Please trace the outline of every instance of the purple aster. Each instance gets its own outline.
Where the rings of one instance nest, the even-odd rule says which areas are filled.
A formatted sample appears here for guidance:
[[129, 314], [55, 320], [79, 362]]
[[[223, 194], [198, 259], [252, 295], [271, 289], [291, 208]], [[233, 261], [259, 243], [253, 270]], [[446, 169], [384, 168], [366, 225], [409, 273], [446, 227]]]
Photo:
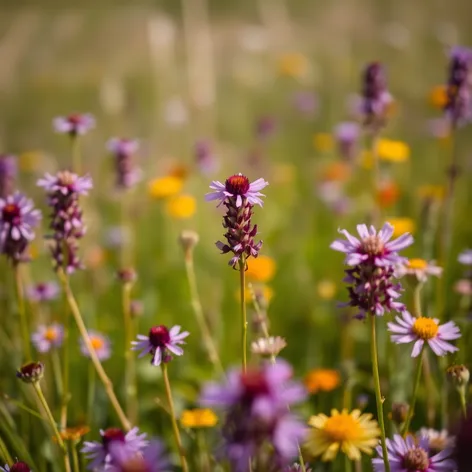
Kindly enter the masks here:
[[305, 398], [306, 393], [302, 385], [291, 380], [293, 372], [291, 367], [287, 362], [279, 361], [275, 364], [265, 364], [257, 368], [243, 372], [239, 369], [230, 371], [223, 384], [209, 383], [204, 387], [200, 401], [204, 406], [222, 408], [226, 413], [222, 434], [224, 441], [222, 455], [227, 458], [238, 472], [246, 472], [251, 457], [255, 457], [262, 452], [265, 445], [270, 444], [273, 448], [273, 457], [271, 463], [277, 463], [282, 467], [288, 464], [297, 453], [299, 443], [305, 438], [306, 428], [298, 419], [289, 412], [289, 406], [299, 403]]
[[210, 141], [202, 139], [196, 142], [194, 148], [196, 163], [198, 167], [202, 174], [211, 174], [216, 172], [220, 168], [219, 163], [215, 154], [212, 148]]
[[111, 469], [114, 465], [111, 450], [115, 450], [115, 445], [121, 448], [123, 456], [131, 457], [142, 451], [148, 444], [145, 433], [139, 434], [137, 426], [126, 433], [122, 430], [118, 428], [109, 428], [105, 430], [100, 430], [101, 442], [95, 441], [85, 441], [81, 451], [90, 462], [87, 469], [92, 470], [96, 469], [102, 471]]
[[15, 182], [17, 174], [17, 166], [16, 157], [12, 155], [0, 155], [0, 198], [5, 198], [9, 195], [13, 193], [14, 189]]
[[459, 329], [454, 322], [450, 321], [440, 326], [438, 319], [423, 317], [416, 318], [406, 311], [404, 311], [401, 316], [396, 316], [396, 323], [392, 322], [388, 322], [388, 330], [394, 334], [391, 337], [392, 341], [398, 344], [415, 342], [411, 357], [417, 357], [421, 352], [426, 341], [436, 355], [440, 356], [457, 351], [459, 349], [447, 341], [458, 339], [461, 335]]
[[472, 266], [472, 249], [466, 249], [459, 254], [458, 258], [458, 262], [464, 265], [468, 266]]
[[117, 187], [127, 189], [137, 184], [141, 179], [142, 175], [142, 171], [134, 165], [134, 155], [139, 148], [139, 142], [135, 140], [119, 138], [111, 138], [107, 144], [107, 148], [113, 155], [115, 159], [116, 181]]
[[95, 127], [95, 119], [93, 115], [88, 113], [86, 114], [72, 114], [68, 116], [63, 116], [54, 118], [53, 122], [53, 126], [54, 130], [58, 133], [67, 133], [71, 136], [74, 137], [78, 135], [84, 135], [90, 130]]
[[357, 152], [357, 146], [360, 135], [360, 128], [358, 124], [354, 122], [342, 122], [337, 125], [334, 131], [334, 135], [337, 143], [340, 155], [346, 160], [351, 161], [356, 158]]
[[7, 464], [3, 467], [0, 466], [0, 471], [5, 472], [31, 472], [31, 470], [29, 466], [24, 462], [20, 461], [16, 461], [11, 467]]
[[0, 199], [0, 252], [2, 253], [15, 264], [19, 262], [27, 260], [25, 253], [27, 246], [34, 238], [35, 234], [32, 229], [37, 226], [41, 218], [41, 212], [34, 208], [33, 201], [25, 197], [22, 193], [17, 192], [8, 196], [4, 199]]
[[151, 439], [148, 444], [141, 449], [139, 454], [131, 453], [124, 448], [122, 448], [120, 443], [116, 441], [111, 443], [109, 448], [111, 459], [111, 465], [108, 472], [163, 472], [170, 471], [170, 464], [168, 459], [165, 454], [164, 446], [158, 439]]
[[[452, 453], [452, 449], [446, 449], [437, 454], [432, 455], [430, 449], [428, 437], [422, 437], [417, 441], [411, 436], [407, 436], [405, 440], [399, 435], [394, 435], [393, 440], [387, 439], [387, 449], [391, 472], [453, 472], [457, 467], [455, 462], [451, 457]], [[372, 460], [374, 472], [385, 472], [385, 468], [383, 460], [382, 451], [380, 446], [376, 448], [379, 457]]]
[[183, 355], [183, 349], [178, 345], [185, 344], [184, 340], [190, 333], [186, 331], [180, 333], [181, 327], [177, 325], [173, 326], [170, 330], [165, 325], [159, 325], [151, 328], [148, 336], [142, 335], [137, 336], [138, 341], [133, 341], [131, 350], [141, 351], [137, 357], [143, 357], [148, 354], [152, 355], [151, 365], [158, 366], [163, 362], [170, 360], [170, 355], [168, 351], [173, 354], [179, 356]]
[[42, 325], [38, 326], [37, 330], [32, 334], [31, 339], [35, 347], [38, 352], [45, 353], [54, 348], [58, 348], [62, 345], [64, 337], [64, 329], [62, 325], [58, 323], [53, 323], [49, 325]]
[[54, 300], [58, 298], [60, 291], [59, 285], [53, 281], [48, 282], [42, 282], [34, 284], [27, 286], [26, 291], [26, 295], [27, 299], [33, 302], [45, 302]]
[[[109, 359], [111, 355], [111, 345], [110, 341], [108, 337], [98, 332], [93, 330], [89, 330], [88, 334], [92, 345], [99, 360], [102, 361]], [[90, 357], [89, 352], [82, 337], [79, 341], [81, 353], [86, 357]]]

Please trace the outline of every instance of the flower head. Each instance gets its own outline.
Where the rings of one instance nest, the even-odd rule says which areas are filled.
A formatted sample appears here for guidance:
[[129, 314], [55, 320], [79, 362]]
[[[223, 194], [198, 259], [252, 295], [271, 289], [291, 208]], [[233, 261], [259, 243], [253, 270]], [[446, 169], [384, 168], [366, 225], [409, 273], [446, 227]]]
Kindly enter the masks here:
[[329, 369], [313, 369], [305, 376], [304, 383], [309, 393], [315, 394], [321, 391], [329, 392], [335, 389], [340, 386], [341, 380], [341, 376], [337, 370]]
[[24, 462], [20, 461], [16, 461], [16, 462], [12, 464], [12, 467], [7, 464], [3, 467], [0, 466], [0, 471], [5, 472], [31, 472], [31, 470], [29, 466]]
[[148, 444], [145, 433], [140, 433], [136, 426], [126, 433], [122, 430], [118, 428], [109, 428], [105, 430], [100, 430], [101, 442], [95, 441], [85, 441], [81, 451], [90, 462], [88, 466], [89, 471], [97, 469], [104, 470], [108, 470], [115, 465], [111, 451], [114, 445], [118, 445], [126, 456], [132, 457], [143, 450]]
[[260, 338], [255, 341], [251, 343], [251, 352], [258, 355], [263, 356], [276, 356], [285, 348], [287, 344], [285, 339], [279, 336], [274, 337], [272, 336], [267, 338]]
[[396, 269], [396, 276], [399, 277], [407, 276], [409, 278], [413, 279], [413, 282], [420, 283], [425, 283], [429, 276], [433, 276], [440, 277], [442, 273], [443, 269], [436, 265], [434, 261], [428, 262], [422, 259], [416, 258], [412, 258], [414, 259], [409, 259], [407, 263], [398, 265]]
[[43, 353], [47, 352], [53, 348], [58, 348], [62, 345], [64, 337], [64, 329], [62, 325], [57, 323], [53, 323], [49, 325], [42, 325], [38, 326], [37, 330], [32, 334], [31, 339], [37, 351]]
[[[111, 355], [111, 346], [110, 341], [108, 337], [94, 330], [90, 330], [88, 333], [91, 343], [99, 360], [103, 361], [109, 359]], [[89, 352], [83, 339], [80, 337], [80, 349], [82, 354], [86, 357], [90, 357]]]
[[54, 300], [58, 297], [60, 293], [60, 289], [58, 284], [52, 280], [48, 282], [42, 282], [34, 284], [27, 286], [26, 291], [26, 296], [30, 301], [38, 303], [39, 302], [45, 302]]
[[187, 219], [191, 217], [195, 214], [196, 208], [196, 199], [192, 195], [184, 194], [185, 195], [180, 195], [170, 198], [167, 202], [166, 208], [167, 212], [172, 218], [177, 219]]
[[53, 123], [53, 127], [57, 133], [66, 133], [73, 137], [86, 134], [90, 130], [95, 127], [95, 119], [92, 114], [72, 114], [67, 116], [63, 116], [54, 118]]
[[118, 188], [127, 189], [132, 187], [141, 180], [142, 174], [141, 170], [134, 165], [134, 155], [139, 148], [139, 142], [135, 140], [120, 138], [111, 138], [107, 144], [107, 148], [112, 154], [115, 160], [116, 180], [116, 184]]
[[[439, 472], [454, 471], [456, 467], [455, 461], [451, 458], [452, 450], [447, 448], [438, 454], [433, 455], [430, 449], [428, 438], [424, 436], [420, 438], [418, 442], [411, 436], [407, 436], [405, 440], [399, 435], [394, 435], [393, 440], [387, 439], [387, 443], [388, 459], [390, 463], [392, 471], [405, 472]], [[374, 472], [385, 472], [382, 450], [379, 445], [376, 449], [379, 457], [372, 460]]]
[[444, 429], [440, 431], [430, 428], [422, 428], [417, 432], [416, 436], [419, 441], [422, 437], [426, 437], [429, 442], [429, 449], [432, 454], [436, 454], [446, 449], [454, 448], [455, 440], [454, 436], [451, 436], [448, 431]]
[[183, 186], [183, 179], [179, 177], [170, 175], [163, 177], [157, 178], [150, 181], [148, 188], [150, 196], [156, 199], [163, 199], [171, 197], [177, 195], [181, 190]]
[[17, 166], [16, 157], [12, 155], [6, 155], [0, 154], [0, 198], [5, 199], [9, 195], [13, 193], [14, 189], [15, 182], [17, 174]]
[[212, 427], [216, 425], [218, 421], [216, 414], [210, 409], [204, 408], [206, 409], [200, 409], [184, 410], [181, 416], [180, 420], [183, 427], [188, 428], [201, 428]]
[[396, 323], [392, 322], [388, 322], [388, 330], [393, 333], [391, 337], [392, 341], [398, 344], [415, 342], [411, 357], [417, 357], [421, 352], [426, 341], [436, 355], [440, 356], [457, 351], [458, 348], [449, 343], [450, 340], [458, 339], [461, 335], [459, 329], [454, 322], [450, 321], [440, 326], [438, 319], [423, 317], [415, 318], [406, 311], [402, 315], [396, 317]]
[[80, 441], [81, 438], [89, 432], [90, 432], [90, 428], [87, 426], [77, 426], [75, 427], [69, 427], [62, 430], [61, 430], [60, 434], [61, 438], [65, 441], [71, 441], [75, 442]]
[[142, 335], [137, 336], [138, 341], [133, 341], [131, 350], [135, 350], [140, 351], [138, 357], [142, 357], [150, 353], [152, 357], [151, 364], [158, 367], [162, 362], [166, 362], [171, 359], [169, 352], [175, 355], [179, 356], [183, 355], [183, 349], [179, 346], [186, 343], [184, 340], [190, 333], [186, 331], [180, 333], [181, 327], [177, 325], [173, 326], [170, 330], [164, 325], [157, 326], [153, 326], [150, 330], [148, 336]]
[[333, 409], [329, 417], [323, 414], [310, 417], [308, 424], [313, 428], [310, 432], [305, 446], [309, 453], [315, 457], [321, 456], [322, 461], [330, 461], [334, 460], [339, 450], [346, 454], [352, 460], [359, 460], [361, 457], [361, 453], [371, 454], [374, 448], [378, 443], [378, 439], [380, 432], [377, 422], [373, 420], [371, 414], [362, 414], [360, 410], [354, 410], [349, 413], [347, 409], [340, 411]]
[[17, 191], [15, 194], [7, 196], [4, 200], [0, 198], [0, 252], [2, 253], [15, 264], [28, 259], [25, 252], [29, 243], [33, 240], [35, 235], [33, 230], [38, 224], [41, 218], [40, 210], [34, 209], [33, 201], [27, 198], [22, 194]]
[[30, 362], [23, 365], [17, 372], [17, 377], [26, 383], [35, 383], [39, 381], [43, 377], [44, 373], [44, 364], [41, 362]]

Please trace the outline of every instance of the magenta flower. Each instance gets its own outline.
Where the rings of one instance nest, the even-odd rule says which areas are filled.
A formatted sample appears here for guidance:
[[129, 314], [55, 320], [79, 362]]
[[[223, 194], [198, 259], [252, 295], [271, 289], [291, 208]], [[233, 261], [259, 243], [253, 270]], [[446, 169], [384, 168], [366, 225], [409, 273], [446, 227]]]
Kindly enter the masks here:
[[259, 192], [269, 184], [262, 178], [258, 179], [250, 184], [249, 179], [240, 173], [227, 178], [224, 185], [218, 181], [213, 181], [209, 187], [214, 191], [205, 195], [206, 201], [221, 200], [218, 206], [231, 198], [235, 198], [235, 207], [238, 208], [242, 206], [244, 198], [250, 204], [263, 206], [263, 202], [260, 197], [265, 196]]
[[388, 330], [394, 334], [391, 337], [392, 341], [398, 344], [415, 342], [411, 357], [417, 357], [421, 352], [426, 341], [436, 355], [440, 356], [457, 351], [459, 349], [446, 341], [458, 339], [461, 335], [459, 329], [454, 322], [450, 321], [440, 326], [438, 319], [423, 317], [416, 318], [406, 311], [400, 316], [396, 316], [396, 323], [392, 322], [388, 322]]
[[139, 142], [135, 140], [119, 138], [111, 138], [107, 144], [107, 148], [113, 155], [115, 159], [116, 179], [116, 184], [118, 188], [124, 188], [126, 189], [134, 186], [141, 180], [142, 174], [141, 170], [134, 165], [134, 155], [139, 148]]
[[33, 302], [45, 302], [55, 300], [59, 296], [60, 290], [59, 285], [53, 281], [48, 282], [42, 282], [30, 285], [26, 287], [26, 295], [27, 299]]
[[12, 155], [0, 155], [0, 198], [4, 199], [9, 195], [13, 193], [14, 189], [15, 182], [17, 174], [17, 166], [16, 157]]
[[32, 334], [31, 339], [35, 347], [38, 352], [45, 353], [54, 348], [58, 348], [62, 345], [64, 337], [64, 329], [62, 325], [58, 323], [53, 323], [49, 325], [42, 325], [38, 326], [37, 330]]
[[[422, 437], [417, 441], [411, 436], [407, 436], [405, 440], [398, 434], [394, 436], [393, 440], [387, 439], [387, 445], [388, 457], [391, 472], [453, 472], [458, 467], [452, 457], [452, 449], [446, 449], [435, 455], [431, 454], [428, 437]], [[385, 472], [385, 468], [383, 460], [382, 450], [379, 445], [376, 449], [379, 457], [372, 460], [374, 472]]]
[[[111, 356], [111, 345], [110, 341], [108, 337], [98, 332], [93, 330], [89, 330], [88, 334], [92, 345], [99, 360], [102, 361], [109, 359]], [[81, 353], [86, 357], [91, 357], [88, 350], [83, 339], [81, 337], [79, 341]]]
[[159, 325], [151, 328], [148, 336], [142, 335], [137, 336], [138, 341], [133, 341], [131, 350], [141, 351], [138, 356], [141, 358], [148, 354], [152, 355], [151, 365], [158, 366], [163, 362], [167, 362], [171, 359], [169, 352], [179, 356], [183, 356], [183, 350], [179, 345], [185, 344], [184, 340], [190, 333], [186, 331], [180, 332], [181, 327], [177, 325], [173, 326], [170, 330], [165, 325]]
[[90, 114], [72, 114], [68, 116], [63, 116], [54, 118], [53, 122], [53, 126], [54, 130], [58, 133], [67, 133], [71, 136], [84, 135], [90, 130], [95, 127], [95, 118]]
[[139, 429], [136, 427], [125, 433], [119, 428], [109, 428], [105, 430], [100, 430], [101, 442], [93, 441], [85, 441], [81, 451], [90, 462], [87, 468], [90, 470], [99, 470], [108, 471], [113, 470], [114, 462], [111, 452], [115, 445], [120, 447], [123, 454], [129, 457], [140, 453], [148, 444], [145, 433], [139, 434]]

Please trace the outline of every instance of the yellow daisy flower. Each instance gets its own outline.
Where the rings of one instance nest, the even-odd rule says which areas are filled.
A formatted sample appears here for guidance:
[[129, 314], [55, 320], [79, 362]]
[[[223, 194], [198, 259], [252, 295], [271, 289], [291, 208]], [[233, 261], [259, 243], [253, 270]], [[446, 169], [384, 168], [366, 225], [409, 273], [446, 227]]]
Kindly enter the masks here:
[[334, 146], [334, 140], [331, 134], [327, 133], [315, 133], [313, 137], [313, 145], [316, 150], [322, 152], [328, 152], [333, 150]]
[[414, 220], [410, 218], [404, 217], [400, 217], [398, 218], [387, 218], [387, 221], [394, 227], [393, 232], [393, 237], [397, 237], [407, 232], [414, 234], [416, 227]]
[[418, 188], [418, 195], [422, 198], [432, 200], [436, 200], [440, 201], [444, 198], [445, 190], [444, 186], [438, 185], [423, 185]]
[[215, 426], [218, 421], [216, 414], [210, 409], [194, 409], [190, 410], [185, 410], [183, 411], [180, 419], [181, 423], [184, 428], [200, 428], [211, 427]]
[[166, 208], [168, 214], [172, 217], [176, 219], [184, 219], [189, 218], [195, 214], [196, 208], [196, 200], [193, 196], [189, 195], [180, 195], [172, 198], [168, 200]]
[[315, 457], [321, 456], [322, 461], [327, 462], [335, 459], [339, 450], [346, 454], [350, 460], [359, 460], [361, 457], [361, 453], [372, 454], [373, 449], [377, 446], [380, 433], [377, 422], [373, 420], [371, 414], [362, 414], [360, 410], [356, 409], [349, 413], [347, 409], [340, 411], [333, 409], [330, 417], [323, 414], [310, 417], [308, 424], [314, 428], [310, 432], [305, 446], [308, 452]]
[[246, 276], [248, 280], [260, 282], [267, 282], [271, 280], [274, 276], [276, 269], [276, 263], [270, 256], [261, 255], [256, 258], [249, 258], [247, 261], [247, 267]]
[[302, 78], [306, 76], [308, 72], [308, 60], [303, 54], [299, 53], [288, 53], [281, 56], [278, 60], [278, 70], [280, 75], [285, 76], [296, 78]]
[[183, 181], [181, 178], [174, 176], [167, 176], [163, 177], [157, 178], [149, 182], [148, 190], [151, 197], [158, 199], [162, 199], [171, 197], [177, 195], [181, 190], [183, 186]]
[[304, 383], [309, 393], [315, 394], [321, 391], [329, 392], [337, 388], [340, 384], [341, 379], [338, 371], [331, 369], [313, 369], [305, 376]]

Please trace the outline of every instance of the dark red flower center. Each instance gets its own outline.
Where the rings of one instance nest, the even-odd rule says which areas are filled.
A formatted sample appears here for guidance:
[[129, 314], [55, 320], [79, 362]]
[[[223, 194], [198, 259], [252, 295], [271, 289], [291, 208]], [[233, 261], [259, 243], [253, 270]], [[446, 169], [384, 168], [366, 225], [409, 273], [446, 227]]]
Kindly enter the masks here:
[[102, 441], [105, 448], [108, 447], [109, 444], [114, 441], [118, 441], [124, 443], [125, 441], [125, 433], [119, 428], [107, 428], [102, 434]]
[[20, 462], [15, 462], [10, 468], [10, 472], [30, 472], [30, 469], [28, 465], [24, 462], [18, 461]]
[[20, 372], [22, 376], [30, 377], [34, 375], [36, 375], [43, 369], [43, 365], [39, 362], [31, 362], [24, 365], [20, 368]]
[[245, 176], [241, 174], [237, 174], [230, 177], [225, 181], [225, 185], [226, 191], [234, 195], [245, 195], [249, 190], [250, 186], [249, 179]]
[[409, 472], [422, 472], [427, 470], [430, 462], [427, 452], [421, 448], [415, 448], [407, 451], [403, 458], [402, 467]]
[[267, 395], [269, 392], [269, 388], [268, 384], [264, 375], [261, 371], [253, 370], [254, 371], [249, 370], [241, 374], [241, 382], [244, 388], [243, 399], [248, 402], [252, 402], [256, 397], [263, 395]]
[[37, 292], [42, 295], [46, 292], [47, 286], [45, 283], [37, 283], [36, 288]]
[[17, 222], [21, 215], [21, 210], [17, 204], [12, 203], [4, 206], [2, 212], [2, 220], [8, 223], [12, 223]]
[[72, 125], [76, 125], [80, 124], [82, 120], [82, 116], [79, 114], [72, 114], [68, 116], [68, 120]]
[[170, 342], [170, 336], [169, 331], [166, 326], [162, 325], [158, 325], [160, 326], [155, 326], [150, 329], [149, 336], [149, 340], [152, 345], [156, 348], [165, 348]]

